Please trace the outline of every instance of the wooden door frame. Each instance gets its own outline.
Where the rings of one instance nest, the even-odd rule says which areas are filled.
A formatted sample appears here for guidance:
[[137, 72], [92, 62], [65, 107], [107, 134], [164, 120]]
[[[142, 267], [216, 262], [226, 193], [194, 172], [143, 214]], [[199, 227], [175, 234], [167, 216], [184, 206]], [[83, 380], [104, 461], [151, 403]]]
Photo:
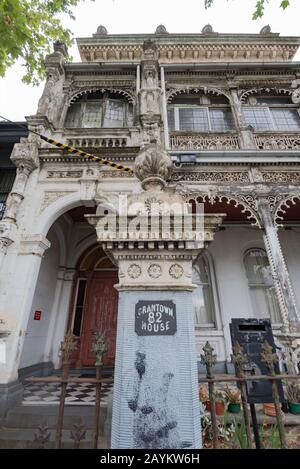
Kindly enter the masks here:
[[77, 270], [73, 278], [72, 291], [70, 303], [69, 308], [68, 321], [68, 325], [67, 330], [72, 330], [74, 319], [76, 299], [77, 299], [78, 283], [78, 279], [86, 279], [87, 283], [86, 288], [84, 305], [82, 314], [81, 331], [80, 335], [81, 336], [77, 337], [78, 343], [77, 350], [73, 353], [72, 358], [73, 363], [75, 368], [82, 368], [82, 356], [84, 348], [84, 344], [81, 338], [84, 327], [84, 323], [87, 312], [90, 299], [89, 298], [89, 293], [91, 290], [93, 279], [96, 277], [100, 278], [103, 276], [107, 277], [111, 277], [115, 276], [117, 282], [118, 278], [118, 273], [117, 269], [106, 269], [100, 270]]

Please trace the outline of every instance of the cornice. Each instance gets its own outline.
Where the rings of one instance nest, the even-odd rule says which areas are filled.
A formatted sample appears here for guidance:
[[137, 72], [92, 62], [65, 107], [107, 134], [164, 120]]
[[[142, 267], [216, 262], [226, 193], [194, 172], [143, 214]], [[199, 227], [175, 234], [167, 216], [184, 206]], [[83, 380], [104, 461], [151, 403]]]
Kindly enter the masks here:
[[285, 37], [257, 35], [217, 35], [190, 34], [176, 35], [168, 34], [163, 36], [153, 35], [115, 35], [95, 36], [91, 38], [77, 38], [77, 43], [82, 61], [87, 62], [99, 61], [104, 62], [141, 60], [143, 52], [143, 43], [149, 39], [154, 40], [157, 46], [158, 61], [171, 63], [177, 60], [181, 62], [205, 61], [209, 59], [213, 61], [230, 61], [235, 60], [242, 61], [246, 60], [253, 61], [263, 60], [270, 61], [275, 59], [279, 61], [292, 60], [300, 44], [300, 37]]

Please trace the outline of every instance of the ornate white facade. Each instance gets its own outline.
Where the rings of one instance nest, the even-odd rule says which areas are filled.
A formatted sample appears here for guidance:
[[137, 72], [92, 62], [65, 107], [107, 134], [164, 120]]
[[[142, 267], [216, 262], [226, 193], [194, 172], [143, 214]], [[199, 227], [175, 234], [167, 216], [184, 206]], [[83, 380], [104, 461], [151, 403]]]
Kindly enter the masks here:
[[[206, 27], [201, 34], [170, 34], [162, 26], [152, 35], [109, 35], [103, 26], [90, 38], [77, 39], [82, 63], [66, 63], [67, 50], [63, 44], [55, 43], [54, 52], [45, 58], [47, 80], [36, 114], [27, 117], [28, 128], [55, 140], [135, 169], [136, 174], [128, 174], [70, 154], [42, 141], [34, 132], [15, 146], [11, 158], [17, 168], [15, 182], [6, 202], [6, 210], [0, 223], [0, 340], [5, 346], [5, 362], [0, 362], [0, 393], [2, 412], [20, 398], [22, 388], [18, 380], [18, 371], [49, 370], [60, 367], [59, 344], [69, 327], [78, 338], [79, 350], [74, 360], [77, 367], [93, 365], [87, 349], [89, 341], [85, 324], [96, 291], [108, 289], [103, 303], [99, 294], [98, 311], [108, 308], [113, 282], [129, 288], [139, 282], [143, 285], [170, 286], [170, 291], [192, 282], [196, 348], [198, 360], [204, 343], [209, 340], [217, 352], [220, 371], [228, 368], [231, 351], [229, 325], [232, 317], [271, 317], [278, 341], [296, 348], [299, 335], [300, 227], [300, 64], [291, 61], [300, 43], [297, 37], [281, 37], [265, 29], [258, 35], [237, 35], [219, 34]], [[117, 248], [108, 244], [99, 249], [95, 230], [84, 215], [95, 215], [97, 205], [109, 213], [117, 212], [119, 196], [140, 197], [141, 181], [145, 190], [153, 175], [161, 177], [168, 190], [193, 204], [204, 203], [205, 214], [224, 214], [220, 229], [191, 267], [180, 248], [158, 255], [148, 242], [140, 245], [136, 259], [128, 250], [115, 252]], [[108, 324], [113, 348], [115, 344], [116, 320]], [[42, 311], [40, 320], [34, 320], [34, 311]], [[111, 350], [109, 366], [113, 364], [115, 350]], [[116, 257], [119, 261], [119, 281], [117, 277]], [[147, 163], [145, 153], [154, 153]]]

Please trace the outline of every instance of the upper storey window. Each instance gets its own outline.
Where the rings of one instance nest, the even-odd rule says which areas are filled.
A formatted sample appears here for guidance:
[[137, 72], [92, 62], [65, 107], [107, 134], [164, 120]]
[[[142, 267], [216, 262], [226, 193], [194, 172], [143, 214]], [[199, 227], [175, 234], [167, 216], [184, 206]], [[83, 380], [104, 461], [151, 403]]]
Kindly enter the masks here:
[[116, 128], [129, 127], [133, 125], [133, 106], [119, 96], [121, 95], [105, 93], [95, 92], [84, 95], [70, 106], [65, 123], [65, 127], [72, 128]]
[[298, 107], [291, 102], [290, 97], [277, 95], [276, 97], [269, 94], [254, 96], [249, 96], [243, 107], [243, 113], [247, 124], [251, 125], [255, 131], [300, 131], [300, 117]]
[[211, 132], [226, 132], [234, 129], [234, 123], [233, 118], [229, 104], [225, 96], [206, 95], [197, 93], [191, 93], [182, 95], [176, 96], [168, 108], [168, 117], [169, 129], [172, 131]]

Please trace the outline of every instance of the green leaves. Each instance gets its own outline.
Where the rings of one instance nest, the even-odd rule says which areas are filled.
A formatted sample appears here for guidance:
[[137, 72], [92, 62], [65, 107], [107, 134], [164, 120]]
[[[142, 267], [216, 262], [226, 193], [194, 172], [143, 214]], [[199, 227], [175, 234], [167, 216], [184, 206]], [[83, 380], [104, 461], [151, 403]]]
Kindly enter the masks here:
[[[264, 14], [264, 10], [266, 3], [269, 3], [269, 0], [257, 0], [254, 13], [253, 14], [252, 19], [256, 20], [257, 19], [263, 17]], [[290, 1], [288, 0], [282, 0], [280, 6], [283, 10], [290, 6]], [[214, 2], [214, 0], [204, 0], [204, 5], [206, 9], [212, 6]]]
[[264, 11], [265, 3], [269, 1], [267, 0], [258, 0], [256, 4], [256, 9], [253, 14], [252, 19], [255, 20], [262, 17], [264, 13]]
[[289, 0], [283, 0], [281, 3], [281, 8], [286, 9], [290, 4]]
[[0, 0], [0, 76], [4, 76], [7, 68], [21, 58], [25, 69], [25, 73], [23, 77], [24, 82], [36, 85], [44, 78], [45, 74], [43, 63], [44, 56], [51, 51], [52, 43], [57, 40], [61, 40], [70, 46], [72, 43], [72, 34], [70, 30], [63, 27], [58, 15], [67, 14], [74, 20], [71, 8], [77, 5], [81, 0]]

